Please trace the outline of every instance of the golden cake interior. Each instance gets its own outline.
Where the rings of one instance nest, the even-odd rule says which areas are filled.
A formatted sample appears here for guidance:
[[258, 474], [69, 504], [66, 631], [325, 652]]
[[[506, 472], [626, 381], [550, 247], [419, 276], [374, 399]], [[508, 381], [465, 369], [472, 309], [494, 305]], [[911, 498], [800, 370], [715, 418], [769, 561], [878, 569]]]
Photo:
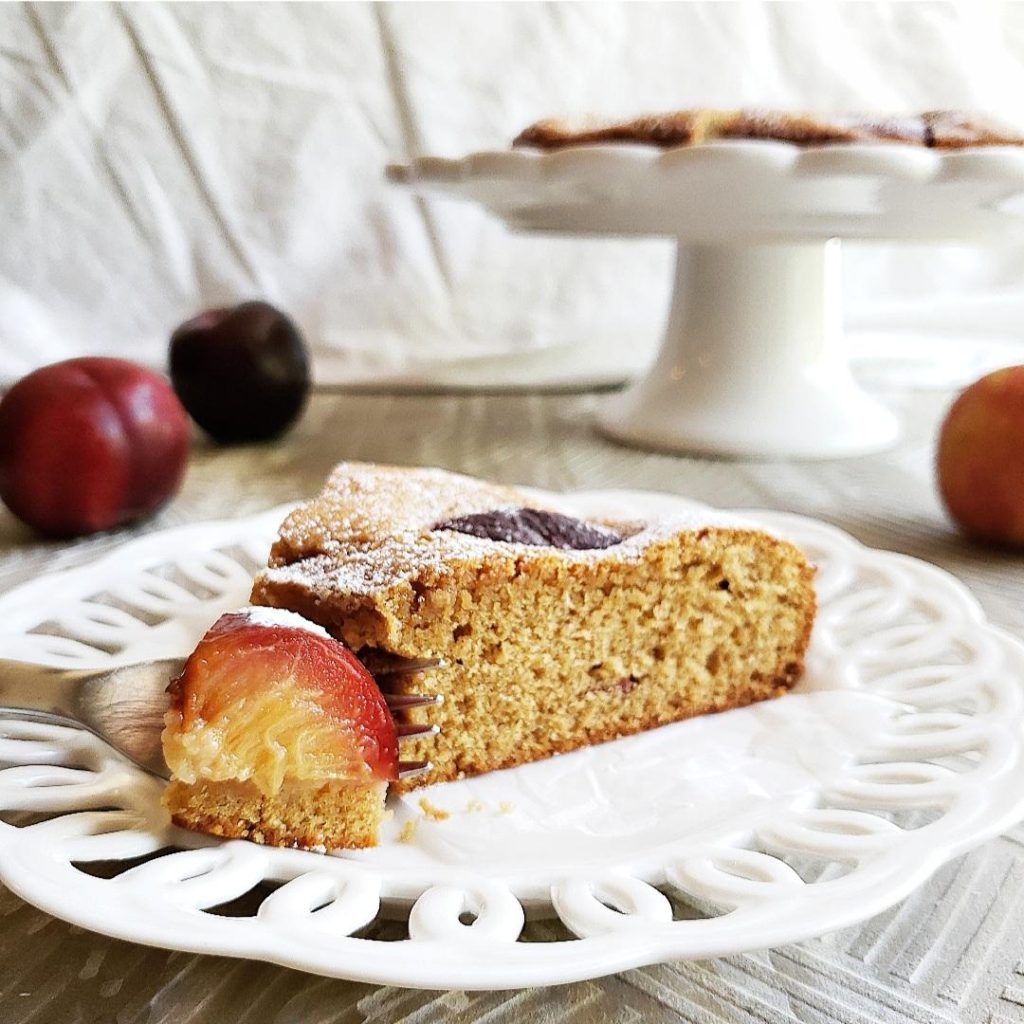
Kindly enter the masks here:
[[189, 829], [227, 838], [247, 839], [261, 844], [317, 850], [371, 847], [376, 844], [378, 831], [383, 815], [387, 784], [377, 781], [358, 783], [346, 780], [330, 780], [319, 783], [287, 780], [275, 793], [268, 794], [250, 780], [231, 779], [218, 781], [200, 778], [193, 782], [172, 781], [165, 790], [164, 803], [176, 824]]

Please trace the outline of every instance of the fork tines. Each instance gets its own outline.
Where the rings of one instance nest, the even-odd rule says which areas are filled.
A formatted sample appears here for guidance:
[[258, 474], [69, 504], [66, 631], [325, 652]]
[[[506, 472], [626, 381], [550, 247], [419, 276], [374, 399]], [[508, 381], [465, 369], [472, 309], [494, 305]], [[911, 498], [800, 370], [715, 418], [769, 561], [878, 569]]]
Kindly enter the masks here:
[[398, 775], [399, 779], [407, 779], [417, 777], [427, 773], [432, 769], [432, 764], [428, 761], [400, 761], [398, 767]]
[[[433, 738], [439, 734], [440, 730], [438, 726], [433, 724], [423, 724], [401, 723], [396, 725], [399, 743], [409, 740]], [[428, 761], [400, 761], [398, 766], [399, 770], [398, 777], [403, 780], [420, 776], [431, 770], [432, 764]], [[406, 699], [416, 703], [407, 703], [401, 706], [405, 707], [440, 704], [441, 700], [440, 695], [433, 696], [423, 695], [405, 695]]]
[[399, 741], [432, 737], [438, 735], [440, 731], [438, 725], [424, 724], [398, 724], [396, 728]]
[[[374, 676], [385, 692], [389, 681], [445, 667], [442, 659], [418, 659], [394, 657], [390, 659], [386, 658], [374, 665]], [[400, 694], [384, 692], [384, 698], [389, 708], [393, 713], [421, 707], [439, 706], [443, 700], [442, 695], [413, 693]], [[436, 737], [440, 731], [437, 725], [402, 723], [396, 725], [399, 741]], [[398, 777], [403, 780], [417, 777], [427, 773], [433, 768], [430, 761], [399, 761]]]
[[396, 678], [438, 669], [445, 667], [445, 662], [441, 659], [434, 658], [418, 659], [395, 656], [385, 656], [375, 663], [373, 674], [377, 677], [392, 677]]
[[393, 694], [385, 693], [384, 698], [390, 710], [395, 711], [406, 710], [419, 707], [438, 706], [443, 702], [443, 696], [439, 694]]

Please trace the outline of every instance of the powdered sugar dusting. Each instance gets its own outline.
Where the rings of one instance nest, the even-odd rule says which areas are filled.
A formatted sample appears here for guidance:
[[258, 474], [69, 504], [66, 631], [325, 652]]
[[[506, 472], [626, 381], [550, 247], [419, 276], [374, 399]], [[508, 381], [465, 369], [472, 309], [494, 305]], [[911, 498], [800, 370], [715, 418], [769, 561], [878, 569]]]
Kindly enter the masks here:
[[[283, 584], [298, 586], [324, 599], [341, 593], [374, 598], [417, 579], [437, 577], [458, 563], [480, 564], [504, 557], [519, 566], [555, 558], [566, 564], [635, 561], [652, 545], [680, 534], [718, 528], [761, 529], [741, 518], [698, 507], [682, 510], [677, 506], [652, 522], [617, 521], [584, 500], [525, 489], [519, 491], [436, 469], [404, 468], [344, 463], [335, 469], [320, 496], [297, 509], [282, 526], [277, 562], [258, 577], [257, 589]], [[488, 539], [449, 530], [433, 530], [435, 524], [449, 518], [515, 506], [547, 507], [615, 531], [624, 537], [623, 542], [604, 549], [561, 549]]]
[[238, 614], [244, 615], [251, 624], [272, 627], [298, 628], [325, 638], [332, 639], [326, 630], [319, 625], [294, 612], [278, 608], [259, 606], [250, 606], [239, 610]]

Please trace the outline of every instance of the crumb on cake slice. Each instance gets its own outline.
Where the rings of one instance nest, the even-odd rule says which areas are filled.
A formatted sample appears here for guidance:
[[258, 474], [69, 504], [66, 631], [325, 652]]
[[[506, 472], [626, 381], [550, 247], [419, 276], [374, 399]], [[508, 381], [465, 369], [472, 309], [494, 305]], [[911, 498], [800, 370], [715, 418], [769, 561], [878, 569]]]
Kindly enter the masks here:
[[162, 745], [172, 778], [163, 798], [176, 824], [198, 831], [274, 845], [314, 849], [366, 847], [375, 844], [389, 781], [397, 777], [397, 732], [384, 698], [372, 677], [351, 652], [322, 629], [292, 613], [268, 608], [224, 615], [207, 632], [170, 688], [171, 707], [166, 716]]
[[744, 522], [710, 512], [639, 522], [582, 521], [540, 506], [532, 495], [438, 470], [343, 464], [333, 472], [320, 496], [291, 512], [253, 589], [252, 603], [296, 610], [351, 646], [372, 671], [396, 658], [441, 659], [443, 667], [392, 681], [395, 692], [437, 693], [443, 703], [407, 713], [411, 721], [437, 723], [441, 734], [403, 750], [403, 755], [432, 761], [430, 774], [397, 784], [401, 790], [521, 764], [708, 712], [724, 710], [780, 695], [796, 682], [802, 672], [815, 612], [812, 568], [797, 547]]

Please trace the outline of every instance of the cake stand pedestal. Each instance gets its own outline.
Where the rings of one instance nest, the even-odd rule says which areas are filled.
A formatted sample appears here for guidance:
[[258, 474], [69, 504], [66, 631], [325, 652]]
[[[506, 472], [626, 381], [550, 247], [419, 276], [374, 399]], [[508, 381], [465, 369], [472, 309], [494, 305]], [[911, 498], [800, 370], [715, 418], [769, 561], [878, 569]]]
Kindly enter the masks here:
[[851, 374], [840, 325], [839, 238], [988, 243], [1019, 239], [1024, 221], [1024, 151], [1010, 147], [944, 152], [909, 146], [880, 144], [807, 149], [775, 142], [726, 142], [669, 150], [640, 146], [588, 146], [553, 152], [509, 151], [474, 154], [458, 161], [427, 157], [387, 171], [393, 184], [479, 201], [514, 229], [564, 234], [674, 236], [679, 244], [671, 310], [660, 354], [645, 378], [605, 401], [597, 420], [602, 431], [627, 443], [664, 450], [750, 458], [823, 458], [860, 455], [890, 446], [900, 434], [896, 417], [858, 385]]
[[744, 457], [816, 457], [858, 454], [886, 447], [898, 437], [899, 427], [893, 414], [859, 387], [851, 374], [841, 334], [838, 273], [839, 241], [823, 243], [736, 246], [699, 245], [679, 250], [671, 310], [661, 352], [646, 378], [607, 400], [597, 419], [603, 431], [618, 439], [645, 447]]

